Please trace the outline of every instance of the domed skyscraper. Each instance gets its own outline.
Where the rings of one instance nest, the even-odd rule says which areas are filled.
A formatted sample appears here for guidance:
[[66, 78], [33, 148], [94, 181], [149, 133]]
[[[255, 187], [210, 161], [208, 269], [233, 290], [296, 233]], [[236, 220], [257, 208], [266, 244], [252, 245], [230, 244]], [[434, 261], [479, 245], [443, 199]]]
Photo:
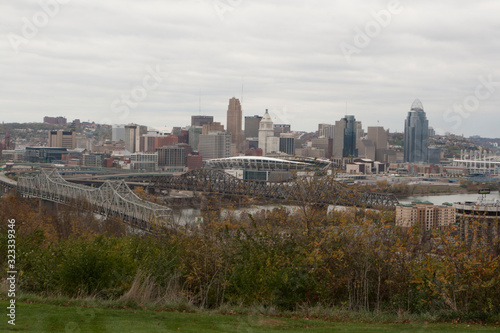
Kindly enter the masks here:
[[412, 103], [411, 110], [412, 111], [424, 111], [422, 102], [418, 99], [417, 99]]
[[429, 127], [427, 118], [420, 100], [416, 99], [411, 106], [411, 108], [405, 121], [404, 146], [404, 161], [412, 163], [424, 162], [428, 162], [428, 131]]

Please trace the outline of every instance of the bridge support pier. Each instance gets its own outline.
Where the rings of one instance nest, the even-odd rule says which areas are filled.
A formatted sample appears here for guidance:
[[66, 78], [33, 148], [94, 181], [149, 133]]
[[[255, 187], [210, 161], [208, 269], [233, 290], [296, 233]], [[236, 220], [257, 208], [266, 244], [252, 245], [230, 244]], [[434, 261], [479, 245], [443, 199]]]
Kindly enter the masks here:
[[221, 196], [214, 194], [203, 194], [201, 197], [201, 205], [200, 210], [201, 210], [204, 221], [213, 222], [219, 222], [221, 218]]

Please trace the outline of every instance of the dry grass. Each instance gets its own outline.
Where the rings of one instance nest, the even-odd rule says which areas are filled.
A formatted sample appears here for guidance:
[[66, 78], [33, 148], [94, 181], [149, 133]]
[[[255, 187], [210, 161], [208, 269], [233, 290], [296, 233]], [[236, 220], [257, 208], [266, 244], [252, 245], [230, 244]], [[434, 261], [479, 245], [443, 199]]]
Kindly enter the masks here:
[[192, 302], [185, 296], [180, 285], [178, 276], [171, 276], [165, 287], [162, 287], [157, 284], [151, 276], [138, 271], [130, 288], [119, 300], [128, 303], [162, 305], [166, 305], [174, 308], [183, 307], [192, 308], [193, 306]]

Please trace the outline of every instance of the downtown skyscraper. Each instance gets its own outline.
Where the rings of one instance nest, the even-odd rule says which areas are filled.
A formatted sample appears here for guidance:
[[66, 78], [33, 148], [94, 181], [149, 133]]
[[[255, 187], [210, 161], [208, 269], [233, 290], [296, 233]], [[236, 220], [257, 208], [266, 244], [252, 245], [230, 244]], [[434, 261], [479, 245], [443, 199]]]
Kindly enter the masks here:
[[404, 162], [415, 163], [428, 161], [428, 133], [429, 127], [427, 118], [420, 100], [416, 99], [413, 103], [405, 121], [404, 142]]
[[234, 97], [229, 100], [229, 103], [227, 113], [227, 132], [231, 134], [231, 142], [234, 148], [233, 148], [235, 153], [239, 152], [242, 148], [242, 110], [241, 105], [239, 99]]
[[357, 141], [362, 131], [361, 126], [361, 122], [355, 120], [355, 116], [351, 115], [347, 115], [339, 121], [335, 121], [334, 134], [334, 142], [333, 153], [335, 158], [352, 157], [358, 157]]

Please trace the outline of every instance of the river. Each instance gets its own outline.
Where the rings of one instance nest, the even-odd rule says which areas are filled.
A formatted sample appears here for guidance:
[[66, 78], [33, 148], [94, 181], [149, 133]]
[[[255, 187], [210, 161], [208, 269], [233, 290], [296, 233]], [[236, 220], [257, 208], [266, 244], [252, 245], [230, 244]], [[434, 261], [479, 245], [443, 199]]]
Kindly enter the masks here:
[[[448, 202], [450, 203], [468, 201], [475, 201], [481, 196], [476, 193], [467, 193], [465, 194], [450, 194], [438, 195], [412, 196], [404, 197], [399, 199], [400, 203], [410, 203], [415, 200], [428, 201], [438, 205]], [[286, 208], [288, 211], [293, 212], [298, 210], [300, 206], [288, 205], [257, 205], [233, 209], [222, 209], [221, 215], [232, 214], [237, 217], [240, 213], [254, 214], [262, 210], [271, 210], [278, 207]], [[174, 222], [182, 225], [187, 223], [200, 222], [202, 221], [202, 211], [198, 208], [182, 208], [180, 209], [174, 209]], [[497, 199], [500, 199], [500, 195], [498, 191], [495, 191], [485, 197], [492, 200]], [[336, 209], [345, 209], [345, 207], [329, 205], [328, 210]]]
[[[296, 213], [300, 211], [301, 207], [296, 205], [288, 205], [271, 204], [267, 205], [254, 205], [245, 207], [233, 208], [230, 209], [224, 208], [221, 211], [221, 217], [230, 215], [234, 216], [238, 216], [243, 213], [244, 214], [255, 214], [264, 210], [268, 211], [272, 210], [276, 208], [285, 208], [288, 212], [292, 213]], [[174, 208], [173, 213], [173, 217], [174, 223], [182, 225], [187, 223], [198, 222], [202, 222], [202, 211], [198, 208]], [[332, 205], [328, 205], [328, 212], [335, 210], [346, 210], [350, 207]]]
[[[275, 204], [273, 205], [253, 205], [248, 207], [244, 207], [228, 209], [223, 208], [221, 211], [221, 216], [226, 216], [230, 214], [234, 216], [238, 216], [242, 213], [249, 214], [254, 214], [263, 210], [273, 210], [271, 209], [282, 207], [286, 209], [291, 212], [295, 211], [300, 207], [291, 205], [281, 205]], [[202, 211], [198, 208], [181, 208], [179, 209], [174, 209], [173, 216], [174, 222], [182, 225], [183, 224], [194, 222], [202, 222]]]

